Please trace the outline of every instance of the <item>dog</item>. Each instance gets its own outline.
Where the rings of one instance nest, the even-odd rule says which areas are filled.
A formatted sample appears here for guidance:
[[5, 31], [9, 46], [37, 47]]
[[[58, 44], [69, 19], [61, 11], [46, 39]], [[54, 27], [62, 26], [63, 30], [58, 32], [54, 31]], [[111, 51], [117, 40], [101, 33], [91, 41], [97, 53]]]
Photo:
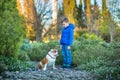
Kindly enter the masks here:
[[55, 63], [56, 59], [58, 55], [58, 53], [57, 49], [51, 49], [45, 57], [38, 63], [38, 67], [39, 69], [43, 69], [45, 71], [46, 70], [48, 65], [52, 65], [54, 70], [55, 68], [56, 70]]

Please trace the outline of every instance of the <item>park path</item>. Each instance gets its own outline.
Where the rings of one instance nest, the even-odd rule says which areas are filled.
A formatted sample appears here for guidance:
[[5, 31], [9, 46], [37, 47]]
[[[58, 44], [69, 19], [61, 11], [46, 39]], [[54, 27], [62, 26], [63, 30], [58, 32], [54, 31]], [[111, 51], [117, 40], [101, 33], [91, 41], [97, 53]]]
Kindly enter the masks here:
[[[35, 68], [33, 69], [29, 69], [25, 71], [19, 71], [11, 72], [7, 71], [3, 73], [0, 77], [0, 80], [96, 80], [92, 74], [88, 72], [84, 71], [76, 70], [74, 68], [68, 69], [64, 69], [59, 66], [57, 66], [57, 69], [53, 70], [53, 69], [49, 67], [49, 69], [45, 71]], [[35, 66], [36, 68], [36, 65]]]

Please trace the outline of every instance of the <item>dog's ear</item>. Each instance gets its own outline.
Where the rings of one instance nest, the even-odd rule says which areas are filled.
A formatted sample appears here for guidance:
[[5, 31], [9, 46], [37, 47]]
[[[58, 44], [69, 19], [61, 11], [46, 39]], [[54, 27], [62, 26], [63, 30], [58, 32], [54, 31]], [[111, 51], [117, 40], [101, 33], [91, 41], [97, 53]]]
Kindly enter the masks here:
[[49, 50], [53, 52], [55, 50], [53, 49]]
[[56, 53], [58, 51], [55, 49], [51, 49], [51, 52]]

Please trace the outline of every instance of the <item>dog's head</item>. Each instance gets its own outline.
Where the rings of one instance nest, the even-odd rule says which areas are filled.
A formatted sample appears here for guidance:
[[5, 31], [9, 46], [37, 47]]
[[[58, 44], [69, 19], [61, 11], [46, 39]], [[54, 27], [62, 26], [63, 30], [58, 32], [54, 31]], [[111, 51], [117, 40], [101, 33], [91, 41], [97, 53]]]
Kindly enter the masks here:
[[50, 51], [53, 55], [57, 57], [58, 55], [58, 50], [56, 49], [51, 49]]

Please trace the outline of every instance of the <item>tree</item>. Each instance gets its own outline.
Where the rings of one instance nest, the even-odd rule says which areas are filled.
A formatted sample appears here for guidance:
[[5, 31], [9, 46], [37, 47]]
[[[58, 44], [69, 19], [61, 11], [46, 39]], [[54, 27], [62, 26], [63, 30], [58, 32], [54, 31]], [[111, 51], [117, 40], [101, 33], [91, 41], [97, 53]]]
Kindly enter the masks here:
[[77, 12], [76, 5], [76, 0], [63, 0], [64, 9], [64, 13], [67, 18], [68, 16], [69, 21], [75, 24], [76, 24], [76, 16]]
[[119, 5], [120, 1], [118, 0], [109, 0], [108, 3], [108, 10], [111, 12], [109, 13], [113, 15], [111, 15], [113, 21], [114, 21], [115, 30], [114, 39], [114, 40], [119, 41], [120, 41], [120, 34], [119, 36], [120, 32], [120, 26], [119, 28], [120, 20], [120, 9]]
[[86, 23], [87, 24], [86, 16], [82, 8], [83, 7], [82, 0], [80, 0], [80, 4], [78, 8], [77, 6], [77, 10], [78, 14], [77, 12], [77, 17], [76, 17], [78, 21], [78, 27], [85, 28], [87, 27]]
[[120, 7], [119, 6], [120, 0], [109, 0], [108, 3], [108, 9], [112, 15], [111, 16], [113, 20], [117, 23], [120, 23]]
[[[42, 41], [42, 40], [44, 36], [44, 34], [45, 36], [47, 32], [45, 28], [44, 27], [47, 21], [48, 23], [49, 21], [52, 17], [51, 14], [52, 14], [51, 10], [51, 6], [50, 6], [51, 4], [49, 0], [23, 0], [23, 3], [21, 2], [19, 1], [21, 0], [17, 0], [18, 4], [21, 3], [19, 4], [23, 5], [23, 10], [21, 5], [18, 9], [22, 16], [24, 16], [27, 26], [27, 32], [26, 36], [31, 40]], [[45, 33], [43, 31], [44, 29]], [[21, 12], [25, 12], [23, 13]], [[24, 5], [23, 4], [24, 3]]]
[[92, 0], [84, 0], [85, 6], [85, 11], [87, 19], [87, 22], [88, 32], [90, 32], [91, 34], [92, 30], [91, 19], [92, 13], [91, 15], [91, 10], [90, 1]]
[[96, 0], [94, 0], [94, 5], [93, 5], [91, 10], [92, 16], [92, 18], [91, 22], [92, 20], [93, 31], [95, 34], [99, 36], [99, 30], [98, 29], [100, 25], [100, 20], [99, 16], [100, 18], [100, 13], [98, 5]]
[[17, 9], [15, 8], [17, 7], [16, 4], [16, 0], [1, 0], [0, 3], [0, 10], [1, 8], [0, 12], [0, 16], [1, 14], [0, 19], [0, 55], [8, 56], [17, 57], [17, 52], [20, 47], [24, 34], [25, 30], [24, 32], [24, 27], [23, 23], [24, 25], [23, 19], [19, 14]]
[[20, 14], [25, 18], [26, 30], [26, 37], [30, 39], [31, 40], [35, 40], [36, 37], [35, 28], [36, 19], [35, 12], [34, 0], [16, 0], [17, 2], [17, 9], [18, 9]]
[[57, 17], [58, 11], [57, 13], [58, 6], [57, 8], [58, 0], [52, 0], [52, 24], [51, 28], [52, 26], [51, 31], [52, 31], [51, 38], [53, 35], [53, 39], [57, 38]]
[[58, 5], [59, 6], [58, 11], [58, 13], [57, 18], [58, 16], [57, 23], [57, 31], [58, 39], [59, 39], [61, 34], [62, 26], [61, 22], [64, 17], [65, 17], [63, 7], [61, 7]]
[[110, 39], [109, 39], [111, 43], [114, 39], [114, 37], [115, 25], [114, 21], [113, 21], [110, 13], [108, 9], [107, 8], [106, 4], [106, 0], [102, 0], [102, 16], [103, 22], [101, 22], [105, 25], [102, 27], [108, 27], [108, 31], [110, 36]]
[[[36, 33], [36, 40], [38, 41], [42, 41], [43, 37], [51, 30], [46, 30], [44, 26], [46, 25], [44, 24], [50, 24], [46, 22], [50, 22], [51, 18], [52, 18], [51, 14], [52, 14], [51, 8], [50, 4], [51, 5], [50, 1], [45, 2], [44, 0], [37, 0], [35, 1], [36, 7], [35, 5], [36, 15], [35, 13], [36, 17], [35, 29]], [[44, 29], [45, 32], [43, 32]]]

